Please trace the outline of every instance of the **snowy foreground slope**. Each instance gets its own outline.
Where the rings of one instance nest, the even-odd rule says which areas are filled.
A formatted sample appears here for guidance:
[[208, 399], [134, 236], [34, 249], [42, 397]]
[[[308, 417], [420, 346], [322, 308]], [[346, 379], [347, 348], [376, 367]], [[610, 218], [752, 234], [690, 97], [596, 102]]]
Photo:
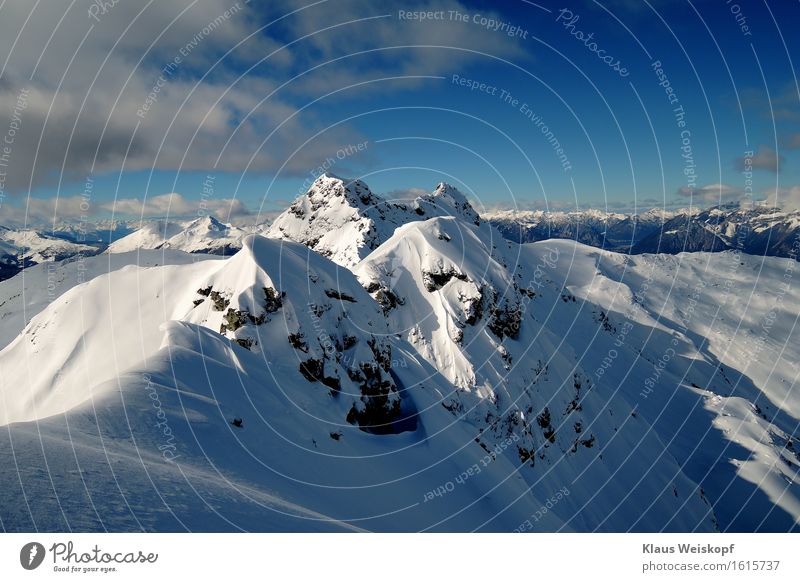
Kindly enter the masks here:
[[14, 298], [10, 281], [0, 284], [0, 302], [27, 306], [25, 319], [0, 306], [19, 333], [0, 353], [0, 522], [5, 530], [404, 531], [785, 531], [796, 528], [800, 513], [795, 436], [799, 412], [793, 386], [796, 379], [798, 291], [785, 283], [793, 261], [725, 253], [624, 256], [565, 240], [514, 245], [478, 217], [460, 193], [446, 184], [410, 203], [390, 205], [360, 186], [325, 175], [277, 221], [272, 237], [248, 236], [239, 252], [226, 260], [157, 250], [143, 262], [112, 254], [85, 260], [117, 260], [113, 268], [98, 263], [85, 283], [65, 269], [57, 289], [45, 298]]

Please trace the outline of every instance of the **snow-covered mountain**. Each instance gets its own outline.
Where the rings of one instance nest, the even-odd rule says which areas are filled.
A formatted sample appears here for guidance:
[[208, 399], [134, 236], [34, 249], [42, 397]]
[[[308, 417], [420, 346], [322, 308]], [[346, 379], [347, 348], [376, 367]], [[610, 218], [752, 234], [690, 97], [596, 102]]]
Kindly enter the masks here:
[[[779, 302], [775, 293], [783, 272], [792, 268], [790, 259], [761, 259], [740, 254], [627, 257], [562, 240], [521, 246], [493, 243], [456, 220], [439, 218], [398, 228], [394, 236], [355, 268], [362, 282], [385, 307], [392, 329], [406, 337], [425, 358], [461, 389], [445, 406], [472, 419], [489, 443], [527, 425], [518, 443], [521, 459], [536, 451], [530, 463], [558, 464], [587, 446], [642, 451], [652, 445], [674, 459], [714, 507], [714, 518], [724, 530], [791, 529], [800, 512], [800, 459], [793, 445], [800, 412], [794, 404], [794, 370], [789, 365], [798, 359], [794, 327], [800, 295], [796, 289]], [[648, 422], [647, 434], [659, 436], [660, 442], [647, 446], [635, 432], [638, 421]], [[748, 357], [758, 345], [760, 365]], [[771, 322], [768, 335], [756, 322]], [[752, 299], [743, 305], [738, 299], [749, 292]], [[785, 346], [783, 354], [764, 345]], [[684, 497], [677, 485], [674, 496]], [[778, 327], [774, 318], [785, 318]]]
[[250, 229], [222, 223], [211, 215], [190, 220], [174, 220], [156, 219], [145, 221], [99, 221], [95, 223], [61, 223], [45, 232], [40, 230], [8, 228], [0, 226], [0, 281], [11, 278], [25, 268], [42, 263], [89, 256], [103, 252], [114, 254], [143, 250], [160, 250], [167, 249], [189, 253], [212, 254], [226, 256], [232, 255], [240, 249], [244, 238], [250, 232], [261, 233], [267, 230], [266, 224], [253, 225]]
[[0, 281], [11, 277], [25, 267], [45, 262], [56, 261], [75, 256], [90, 256], [101, 251], [98, 247], [66, 240], [31, 229], [12, 229], [0, 226]]
[[211, 216], [205, 216], [189, 221], [176, 221], [158, 220], [145, 223], [128, 235], [113, 241], [106, 250], [107, 253], [124, 253], [139, 249], [166, 249], [179, 250], [190, 253], [199, 253], [223, 255], [232, 255], [241, 248], [243, 238], [248, 234], [245, 230], [228, 224], [224, 224]]
[[90, 222], [60, 222], [47, 229], [47, 234], [73, 242], [102, 246], [104, 249], [111, 241], [119, 239], [133, 232], [140, 221], [106, 220], [102, 219]]
[[692, 214], [681, 214], [664, 223], [663, 227], [638, 241], [630, 251], [634, 253], [666, 253], [704, 251], [714, 251], [738, 249], [749, 254], [784, 257], [797, 257], [798, 252], [796, 241], [800, 240], [800, 211], [785, 211], [765, 205], [757, 205], [751, 208], [743, 208], [735, 205], [730, 207], [717, 207]]
[[39, 314], [13, 322], [26, 327], [0, 352], [0, 458], [17, 469], [0, 474], [0, 506], [5, 529], [211, 530], [550, 531], [788, 531], [800, 524], [800, 457], [795, 440], [800, 415], [795, 390], [799, 291], [784, 284], [794, 260], [748, 256], [737, 252], [626, 256], [563, 239], [517, 245], [479, 217], [458, 190], [444, 184], [414, 201], [394, 204], [373, 195], [365, 184], [325, 175], [277, 221], [270, 238], [249, 236], [237, 254], [225, 259], [160, 250], [164, 263], [124, 266], [124, 255], [93, 257], [121, 262], [83, 283], [68, 275], [48, 300], [19, 300], [7, 281], [0, 295]]
[[397, 227], [412, 221], [424, 220], [436, 216], [456, 216], [471, 223], [480, 223], [480, 218], [466, 199], [458, 190], [445, 183], [440, 183], [432, 193], [421, 196], [411, 201], [388, 201], [373, 194], [365, 183], [359, 180], [346, 180], [326, 172], [315, 180], [307, 193], [300, 197], [282, 214], [275, 220], [267, 231], [266, 236], [300, 242], [338, 264], [347, 267], [353, 266], [390, 237]]
[[800, 211], [776, 209], [763, 204], [745, 208], [736, 204], [701, 210], [696, 208], [673, 211], [654, 209], [638, 214], [619, 214], [591, 209], [573, 212], [519, 211], [500, 211], [487, 214], [483, 217], [490, 222], [509, 240], [521, 243], [552, 239], [570, 239], [592, 246], [634, 254], [650, 253], [713, 252], [737, 249], [749, 254], [784, 257], [797, 256], [795, 241], [800, 237]]
[[644, 238], [660, 230], [663, 223], [683, 214], [684, 211], [673, 212], [662, 209], [654, 209], [638, 214], [626, 214], [587, 209], [587, 210], [567, 212], [561, 211], [500, 211], [484, 213], [483, 217], [493, 225], [508, 239], [518, 243], [532, 242], [554, 238], [575, 240], [587, 245], [614, 250], [625, 251]]

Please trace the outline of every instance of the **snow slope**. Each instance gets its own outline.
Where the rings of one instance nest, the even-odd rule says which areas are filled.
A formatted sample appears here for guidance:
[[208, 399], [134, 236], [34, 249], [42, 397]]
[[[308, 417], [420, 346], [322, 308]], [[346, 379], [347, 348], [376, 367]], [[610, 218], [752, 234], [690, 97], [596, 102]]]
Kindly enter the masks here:
[[210, 255], [192, 255], [179, 251], [164, 250], [156, 251], [143, 250], [134, 252], [107, 254], [85, 257], [75, 257], [55, 262], [50, 262], [29, 267], [8, 280], [0, 281], [0, 350], [7, 345], [20, 334], [30, 320], [61, 295], [75, 286], [129, 265], [137, 265], [141, 267], [151, 267], [168, 264], [182, 264], [218, 258]]
[[145, 223], [131, 233], [122, 237], [112, 241], [105, 252], [108, 253], [118, 253], [129, 252], [141, 249], [150, 250], [160, 248], [164, 242], [173, 236], [178, 235], [183, 229], [183, 224], [179, 222], [163, 220], [158, 220]]
[[[536, 529], [713, 529], [713, 522], [695, 485], [683, 476], [673, 460], [625, 453], [641, 441], [653, 455], [663, 447], [640, 421], [623, 436], [613, 437], [610, 423], [587, 430], [584, 445], [572, 437], [579, 410], [566, 423], [560, 412], [581, 388], [542, 380], [539, 394], [526, 393], [513, 411], [480, 393], [457, 390], [401, 338], [389, 333], [382, 309], [348, 271], [295, 243], [250, 237], [241, 251], [228, 260], [144, 268], [129, 266], [70, 289], [30, 322], [23, 333], [0, 353], [2, 414], [15, 453], [27, 458], [20, 482], [35, 488], [43, 469], [53, 475], [69, 509], [55, 512], [52, 503], [30, 510], [38, 527], [136, 529], [308, 529], [354, 527], [387, 531], [428, 529], [509, 531], [519, 527], [564, 486], [568, 493]], [[99, 497], [120, 468], [126, 504], [120, 512], [118, 496]], [[604, 397], [585, 386], [584, 411], [605, 410]], [[553, 436], [536, 420], [545, 402], [553, 406]], [[160, 488], [170, 488], [163, 509], [142, 509]], [[91, 495], [96, 512], [73, 520], [85, 496]], [[83, 464], [104, 458], [109, 469], [86, 474]], [[498, 422], [480, 421], [471, 411], [498, 411]], [[77, 470], [74, 496], [59, 476]], [[4, 491], [19, 492], [17, 474], [9, 471]], [[3, 515], [4, 523], [25, 529], [25, 517]], [[212, 500], [200, 515], [195, 488]], [[602, 443], [614, 437], [619, 445], [599, 458]], [[593, 499], [598, 481], [608, 484], [602, 499]], [[564, 358], [554, 365], [554, 376], [567, 372]], [[176, 489], [167, 485], [177, 478], [176, 465], [184, 479]], [[652, 502], [651, 511], [641, 513], [641, 498]], [[614, 410], [625, 416], [625, 402], [617, 401]], [[670, 492], [674, 486], [686, 493], [679, 500]], [[230, 425], [234, 418], [244, 419], [242, 429]], [[46, 469], [54, 458], [59, 471]], [[668, 524], [680, 503], [685, 507]], [[519, 448], [531, 447], [524, 459]], [[632, 489], [638, 497], [624, 499]]]
[[[563, 340], [559, 346], [572, 348], [595, 383], [613, 387], [635, 407], [636, 415], [650, 424], [689, 478], [701, 485], [722, 531], [785, 531], [798, 529], [800, 488], [797, 472], [800, 460], [793, 447], [798, 424], [796, 401], [797, 291], [775, 292], [783, 287], [785, 270], [795, 263], [785, 259], [759, 258], [737, 253], [700, 253], [627, 257], [567, 241], [549, 241], [522, 246], [520, 262], [540, 267], [531, 279], [538, 291], [527, 312]], [[775, 317], [767, 329], [758, 326]]]
[[[545, 502], [514, 477], [515, 465], [501, 454], [466, 486], [434, 503], [426, 503], [426, 493], [444, 485], [486, 456], [470, 426], [455, 422], [439, 402], [450, 389], [449, 383], [415, 355], [409, 345], [387, 334], [381, 311], [349, 272], [295, 244], [255, 237], [245, 240], [245, 249], [230, 259], [150, 268], [128, 267], [98, 277], [63, 294], [29, 324], [24, 333], [0, 353], [0, 366], [9, 371], [0, 384], [4, 423], [12, 423], [2, 434], [5, 462], [26, 458], [18, 470], [3, 473], [3, 524], [6, 529], [215, 530], [319, 530], [364, 528], [384, 530], [449, 529], [510, 530]], [[56, 497], [46, 495], [42, 471], [56, 479]], [[12, 502], [23, 491], [37, 502], [26, 507]], [[562, 526], [555, 514], [541, 523], [550, 530]], [[284, 296], [283, 291], [301, 280], [306, 283]], [[244, 419], [240, 429], [230, 423], [236, 417]]]
[[[524, 265], [515, 260], [520, 248], [500, 238], [499, 233], [449, 217], [413, 223], [399, 228], [391, 238], [354, 268], [360, 280], [385, 308], [391, 329], [409, 341], [417, 352], [458, 387], [443, 404], [457, 419], [467, 420], [480, 434], [479, 441], [488, 451], [512, 439], [511, 454], [520, 465], [518, 473], [532, 488], [558, 490], [558, 484], [568, 483], [578, 507], [592, 499], [591, 507], [582, 507], [573, 526], [581, 530], [634, 524], [644, 529], [712, 527], [713, 515], [706, 515], [707, 506], [698, 486], [686, 477], [671, 457], [661, 455], [664, 445], [646, 422], [632, 416], [632, 405], [610, 385], [595, 380], [579, 361], [579, 354], [560, 343], [560, 336], [534, 320], [525, 306], [536, 298], [536, 286], [522, 287]], [[602, 502], [594, 495], [598, 483], [603, 487]], [[640, 514], [644, 499], [650, 510]]]

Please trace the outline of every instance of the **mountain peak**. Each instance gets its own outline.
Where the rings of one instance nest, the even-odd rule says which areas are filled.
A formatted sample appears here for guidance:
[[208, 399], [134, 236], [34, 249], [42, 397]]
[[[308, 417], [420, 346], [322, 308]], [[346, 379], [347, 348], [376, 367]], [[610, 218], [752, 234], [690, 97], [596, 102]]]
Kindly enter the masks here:
[[426, 202], [437, 207], [434, 214], [443, 215], [451, 214], [462, 218], [477, 225], [480, 225], [480, 217], [463, 193], [455, 187], [445, 182], [440, 182], [431, 194], [420, 198], [420, 202]]
[[227, 230], [229, 227], [211, 215], [207, 215], [196, 218], [187, 225], [186, 230], [202, 229], [205, 230], [218, 232]]
[[326, 172], [316, 179], [305, 195], [311, 202], [312, 207], [321, 207], [337, 198], [343, 198], [352, 206], [357, 207], [372, 206], [380, 202], [379, 198], [375, 196], [364, 182], [358, 179], [348, 179]]
[[409, 220], [409, 210], [399, 205], [391, 204], [372, 193], [367, 184], [358, 179], [345, 179], [326, 172], [317, 178], [307, 192], [296, 199], [289, 208], [274, 221], [267, 233], [269, 237], [292, 240], [303, 244], [343, 266], [353, 266], [392, 234], [395, 228]]
[[349, 268], [355, 265], [394, 234], [396, 228], [402, 225], [439, 216], [454, 216], [476, 225], [481, 225], [480, 217], [463, 194], [456, 187], [441, 181], [434, 191], [406, 203], [393, 203], [373, 194], [365, 182], [357, 179], [345, 179], [325, 172], [316, 179], [307, 192], [296, 199], [289, 209], [274, 221], [267, 234], [273, 238], [289, 239], [303, 244], [341, 265]]

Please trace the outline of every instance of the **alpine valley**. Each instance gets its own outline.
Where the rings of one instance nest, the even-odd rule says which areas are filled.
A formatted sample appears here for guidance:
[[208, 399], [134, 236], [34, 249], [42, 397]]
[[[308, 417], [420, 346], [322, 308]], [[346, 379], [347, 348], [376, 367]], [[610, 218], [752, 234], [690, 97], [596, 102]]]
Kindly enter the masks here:
[[480, 216], [462, 193], [445, 183], [412, 200], [390, 201], [372, 193], [366, 183], [324, 174], [271, 225], [244, 229], [206, 217], [197, 220], [105, 225], [89, 239], [68, 232], [0, 231], [8, 277], [0, 283], [0, 523], [5, 531], [641, 531], [645, 532], [788, 531], [800, 529], [800, 400], [798, 393], [800, 286], [794, 284], [799, 221], [794, 213], [721, 209], [688, 213]]

